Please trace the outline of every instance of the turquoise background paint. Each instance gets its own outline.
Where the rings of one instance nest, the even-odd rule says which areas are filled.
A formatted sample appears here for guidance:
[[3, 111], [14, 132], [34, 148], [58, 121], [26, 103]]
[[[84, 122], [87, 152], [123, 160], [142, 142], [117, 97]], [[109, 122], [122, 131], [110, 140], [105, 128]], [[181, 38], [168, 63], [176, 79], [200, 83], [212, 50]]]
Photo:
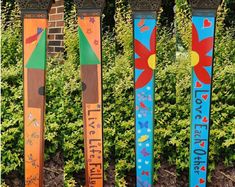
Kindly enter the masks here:
[[[207, 163], [208, 149], [209, 127], [210, 110], [211, 88], [211, 84], [205, 84], [199, 81], [192, 67], [192, 97], [191, 120], [191, 131], [190, 154], [190, 187], [205, 187], [207, 179]], [[214, 17], [193, 16], [192, 21], [196, 28], [198, 32], [199, 38], [200, 41], [206, 38], [210, 37], [214, 37], [215, 19]], [[203, 26], [204, 19], [208, 19], [211, 23], [211, 27], [205, 28]], [[212, 66], [205, 67], [212, 79]], [[203, 85], [200, 89], [195, 87], [197, 80]], [[200, 99], [203, 100], [201, 104], [196, 104], [196, 99]], [[202, 97], [203, 94], [208, 94], [207, 100], [204, 100]], [[213, 48], [207, 55], [208, 56], [212, 56], [213, 52]], [[203, 122], [202, 120], [205, 116], [208, 120], [208, 122]], [[200, 155], [195, 154], [195, 150], [199, 152], [204, 154]], [[202, 92], [198, 92], [197, 97], [195, 91], [203, 91], [201, 90], [206, 90]], [[199, 114], [202, 118], [200, 119], [195, 117]], [[199, 108], [197, 111], [196, 109], [201, 107], [201, 112], [199, 112]], [[204, 125], [206, 126], [196, 126], [196, 124]], [[206, 169], [203, 172], [203, 166]], [[206, 181], [203, 183], [199, 183], [201, 179], [201, 182]], [[197, 162], [199, 158], [200, 163]], [[204, 147], [202, 146], [204, 141]], [[197, 100], [198, 103], [201, 101]]]
[[[154, 73], [152, 79], [143, 87], [135, 90], [135, 107], [139, 107], [139, 109], [135, 111], [135, 117], [136, 139], [136, 182], [136, 187], [149, 187], [153, 185], [153, 141], [154, 123], [153, 119], [154, 107]], [[138, 27], [138, 23], [139, 23], [141, 19], [134, 19], [134, 38], [140, 41], [144, 46], [150, 50], [150, 40], [151, 34], [153, 30], [156, 25], [156, 19], [145, 19], [144, 26], [148, 26], [149, 30], [142, 32], [140, 31], [140, 27]], [[143, 134], [149, 136], [148, 140], [142, 143], [139, 143], [138, 140]], [[143, 70], [135, 69], [135, 82]], [[140, 109], [140, 103], [143, 102], [147, 106], [148, 110]], [[149, 155], [144, 157], [142, 153], [144, 148]], [[140, 123], [149, 125], [148, 126], [141, 128]], [[149, 172], [148, 176], [142, 174], [143, 170], [145, 172]], [[139, 58], [137, 54], [135, 54], [135, 58]], [[147, 97], [141, 97], [145, 95]]]

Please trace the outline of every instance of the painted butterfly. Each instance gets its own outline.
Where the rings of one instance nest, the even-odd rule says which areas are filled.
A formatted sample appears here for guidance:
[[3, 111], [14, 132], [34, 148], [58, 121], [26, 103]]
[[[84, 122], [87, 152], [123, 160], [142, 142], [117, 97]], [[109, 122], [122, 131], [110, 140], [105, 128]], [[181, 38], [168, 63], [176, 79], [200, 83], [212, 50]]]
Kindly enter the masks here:
[[139, 123], [141, 129], [144, 128], [148, 128], [148, 121], [144, 122], [139, 122]]
[[138, 28], [139, 27], [141, 32], [144, 32], [150, 29], [149, 28], [148, 26], [145, 26], [145, 20], [143, 19], [142, 18], [138, 24]]
[[148, 110], [147, 106], [142, 102], [140, 102], [141, 109], [142, 108], [143, 108], [147, 110]]
[[29, 44], [35, 42], [40, 34], [41, 33], [43, 32], [43, 29], [39, 27], [37, 29], [37, 33], [27, 38], [26, 39], [26, 44]]
[[146, 151], [146, 148], [144, 148], [141, 150], [141, 154], [145, 157], [149, 156], [151, 154]]
[[142, 171], [142, 175], [144, 175], [149, 176], [149, 172], [147, 171]]

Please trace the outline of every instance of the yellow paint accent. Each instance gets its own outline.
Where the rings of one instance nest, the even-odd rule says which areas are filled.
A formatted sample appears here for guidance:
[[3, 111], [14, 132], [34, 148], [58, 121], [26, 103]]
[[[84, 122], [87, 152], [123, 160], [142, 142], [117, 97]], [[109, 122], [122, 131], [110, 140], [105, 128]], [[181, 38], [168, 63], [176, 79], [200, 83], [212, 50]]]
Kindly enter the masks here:
[[198, 53], [194, 51], [191, 51], [191, 64], [192, 66], [196, 66], [199, 62], [200, 58]]
[[138, 142], [142, 142], [140, 143], [144, 142], [149, 139], [149, 136], [148, 135], [145, 135], [141, 136], [138, 140]]
[[153, 55], [149, 56], [148, 60], [148, 64], [150, 68], [154, 70], [156, 67], [156, 55], [155, 54], [151, 54]]

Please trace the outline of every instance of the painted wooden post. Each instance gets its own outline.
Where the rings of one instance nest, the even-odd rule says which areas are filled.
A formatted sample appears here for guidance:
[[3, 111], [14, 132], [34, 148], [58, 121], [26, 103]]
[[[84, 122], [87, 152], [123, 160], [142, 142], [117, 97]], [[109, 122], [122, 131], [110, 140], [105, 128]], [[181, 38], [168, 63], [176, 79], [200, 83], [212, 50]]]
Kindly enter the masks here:
[[44, 132], [45, 98], [45, 83], [46, 63], [47, 29], [48, 11], [52, 3], [52, 0], [40, 0], [42, 1], [34, 0], [35, 1], [18, 0], [22, 12], [23, 24], [23, 45], [24, 77], [24, 138], [25, 176], [25, 186], [30, 187], [39, 187], [43, 186], [43, 173], [44, 151]]
[[203, 187], [207, 186], [208, 153], [209, 149], [209, 142], [210, 120], [211, 100], [213, 68], [213, 60], [214, 40], [215, 32], [216, 16], [216, 12], [221, 0], [189, 0], [192, 8], [192, 49], [191, 53], [192, 73], [192, 79], [191, 120], [191, 127], [190, 160], [190, 187]]
[[102, 60], [101, 53], [101, 21], [102, 9], [104, 5], [105, 1], [103, 0], [74, 0], [78, 8], [78, 23], [79, 27], [78, 31], [79, 35], [80, 53], [81, 76], [82, 86], [83, 117], [84, 125], [84, 134], [85, 156], [86, 178], [86, 187], [103, 187], [103, 178], [104, 174], [103, 167], [103, 134], [102, 111], [102, 75], [101, 64]]
[[154, 166], [153, 149], [154, 145], [153, 141], [154, 129], [154, 82], [155, 80], [154, 71], [156, 63], [156, 33], [157, 13], [160, 7], [161, 1], [159, 0], [152, 1], [150, 0], [130, 0], [131, 7], [133, 11], [133, 21], [134, 43], [134, 59], [135, 67], [134, 71], [135, 91], [135, 125], [136, 169], [136, 186], [139, 187], [145, 186], [148, 187], [153, 186], [153, 174]]

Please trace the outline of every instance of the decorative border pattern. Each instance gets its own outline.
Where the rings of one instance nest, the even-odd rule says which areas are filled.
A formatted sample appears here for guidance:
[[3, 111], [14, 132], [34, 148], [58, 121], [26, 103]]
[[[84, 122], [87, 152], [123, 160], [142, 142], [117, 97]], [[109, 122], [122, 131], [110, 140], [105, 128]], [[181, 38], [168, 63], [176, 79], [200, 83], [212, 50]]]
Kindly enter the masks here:
[[151, 187], [153, 184], [153, 144], [154, 122], [154, 72], [156, 60], [156, 19], [134, 19], [134, 40], [135, 62], [135, 124], [136, 138], [135, 142], [136, 144], [136, 174], [137, 178], [136, 187]]
[[191, 132], [190, 155], [190, 187], [206, 187], [207, 179], [207, 168], [208, 164], [207, 157], [208, 159], [209, 139], [210, 119], [211, 97], [212, 69], [213, 65], [213, 55], [214, 39], [215, 19], [214, 17], [198, 16], [193, 16], [192, 21], [192, 50], [191, 54], [192, 70], [192, 98], [191, 121]]
[[161, 0], [153, 0], [155, 1], [151, 0], [129, 0], [131, 7], [133, 11], [158, 11], [161, 5]]
[[217, 9], [220, 4], [221, 4], [221, 0], [189, 0], [190, 5], [191, 3], [192, 8], [199, 9]]
[[105, 1], [106, 0], [74, 0], [75, 4], [77, 5], [79, 9], [85, 9], [89, 8], [94, 9], [102, 9], [104, 7]]
[[47, 11], [49, 10], [51, 6], [54, 1], [55, 0], [18, 0], [19, 5], [22, 11], [28, 10], [26, 11], [33, 10], [43, 10]]
[[48, 17], [49, 16], [45, 13], [40, 13], [42, 14], [36, 13], [24, 13], [23, 16], [23, 18], [34, 18], [38, 19], [43, 18], [47, 19]]

